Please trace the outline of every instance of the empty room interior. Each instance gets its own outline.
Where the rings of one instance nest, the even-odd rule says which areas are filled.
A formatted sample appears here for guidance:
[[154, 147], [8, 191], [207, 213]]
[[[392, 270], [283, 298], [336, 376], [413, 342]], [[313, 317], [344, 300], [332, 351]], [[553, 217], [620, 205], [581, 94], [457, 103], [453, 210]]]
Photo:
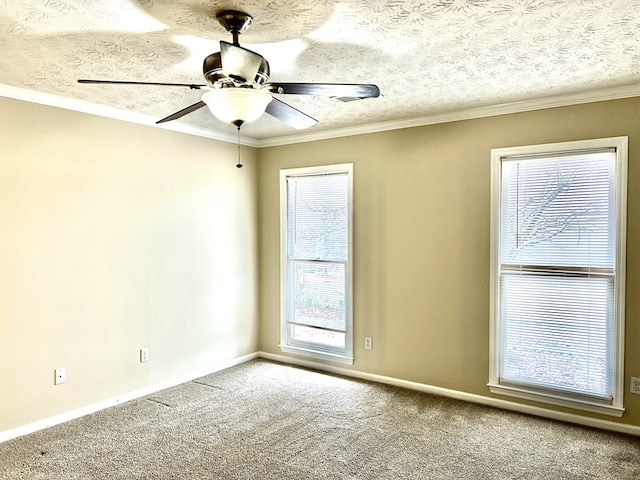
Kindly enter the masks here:
[[[281, 2], [283, 9], [257, 2], [112, 1], [82, 17], [87, 2], [68, 0], [60, 2], [23, 1], [1, 7], [0, 64], [0, 292], [0, 440], [4, 443], [257, 359], [413, 390], [633, 437], [640, 436], [640, 227], [640, 4], [635, 1], [594, 2], [597, 6], [554, 1], [484, 2]], [[156, 120], [201, 99], [193, 89], [153, 85], [82, 85], [80, 79], [209, 84], [212, 90], [269, 90], [267, 113], [241, 127], [213, 116], [206, 106], [158, 126]], [[203, 56], [184, 45], [198, 36], [217, 57], [261, 55], [253, 83], [223, 67], [204, 80], [199, 71]], [[541, 189], [576, 205], [526, 210], [527, 166], [546, 162], [553, 165]], [[293, 82], [345, 84], [354, 94], [286, 95]], [[344, 179], [344, 218], [335, 221], [334, 186], [322, 183], [306, 198], [304, 184], [335, 176]], [[236, 41], [217, 12], [249, 12], [253, 19]], [[317, 120], [317, 125], [298, 131], [275, 105], [281, 101]], [[560, 17], [576, 44], [564, 42], [544, 21]], [[340, 246], [318, 246], [340, 223]], [[604, 181], [581, 166], [611, 164]], [[510, 25], [507, 33], [523, 32], [516, 51], [498, 24]], [[518, 163], [518, 194], [511, 190], [508, 166]], [[408, 38], [430, 31], [417, 52]], [[195, 71], [186, 74], [189, 54], [196, 57]], [[420, 58], [438, 55], [440, 63], [421, 64]], [[305, 217], [323, 214], [323, 228]], [[270, 78], [261, 78], [267, 57], [271, 65]], [[478, 61], [478, 48], [487, 53], [488, 61]], [[510, 244], [512, 229], [522, 244]], [[444, 38], [432, 38], [437, 25]], [[382, 44], [387, 35], [396, 46]]]

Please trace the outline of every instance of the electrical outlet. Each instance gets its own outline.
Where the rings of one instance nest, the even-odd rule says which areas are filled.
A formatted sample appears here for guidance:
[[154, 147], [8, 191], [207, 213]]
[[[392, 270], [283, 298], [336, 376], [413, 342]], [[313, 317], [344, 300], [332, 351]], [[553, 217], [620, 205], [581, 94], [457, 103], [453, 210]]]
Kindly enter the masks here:
[[66, 373], [65, 368], [58, 368], [54, 369], [54, 384], [57, 385], [65, 383], [66, 379]]
[[140, 349], [140, 361], [141, 363], [146, 362], [149, 360], [149, 348], [147, 347]]
[[635, 394], [640, 394], [640, 378], [636, 377], [631, 377], [631, 380], [630, 393]]
[[364, 345], [365, 349], [370, 350], [372, 349], [372, 338], [370, 337], [365, 337], [365, 343]]

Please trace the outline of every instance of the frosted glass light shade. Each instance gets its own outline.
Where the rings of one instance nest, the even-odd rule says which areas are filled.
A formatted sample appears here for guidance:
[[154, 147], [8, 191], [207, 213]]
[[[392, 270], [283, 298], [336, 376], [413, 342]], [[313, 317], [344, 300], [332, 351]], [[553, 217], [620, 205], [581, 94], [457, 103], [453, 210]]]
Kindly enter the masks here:
[[234, 87], [212, 89], [203, 94], [201, 98], [207, 105], [215, 117], [224, 122], [231, 123], [239, 127], [241, 124], [253, 121], [260, 117], [264, 112], [272, 97], [267, 91], [259, 89]]

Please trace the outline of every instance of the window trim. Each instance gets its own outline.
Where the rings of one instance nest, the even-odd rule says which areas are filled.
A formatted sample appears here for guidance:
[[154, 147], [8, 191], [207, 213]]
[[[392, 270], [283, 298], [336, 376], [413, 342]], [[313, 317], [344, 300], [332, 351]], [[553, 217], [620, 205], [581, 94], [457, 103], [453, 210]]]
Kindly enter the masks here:
[[[490, 372], [488, 385], [490, 392], [565, 407], [618, 417], [623, 416], [624, 384], [625, 283], [626, 279], [627, 168], [628, 162], [628, 136], [606, 138], [514, 147], [496, 148], [491, 150], [490, 269]], [[584, 398], [577, 398], [568, 393], [545, 392], [540, 389], [500, 384], [499, 373], [501, 353], [500, 309], [500, 297], [499, 280], [501, 196], [501, 172], [502, 160], [507, 157], [544, 155], [595, 149], [614, 148], [616, 153], [616, 181], [615, 185], [617, 197], [616, 238], [616, 270], [614, 288], [614, 303], [616, 311], [616, 347], [613, 378], [613, 399], [610, 405]]]
[[[279, 348], [284, 352], [343, 364], [352, 365], [354, 361], [353, 352], [353, 163], [345, 163], [341, 164], [325, 165], [285, 169], [280, 169], [280, 341]], [[318, 350], [288, 343], [289, 335], [289, 325], [286, 316], [287, 252], [287, 177], [335, 174], [346, 173], [348, 181], [348, 257], [345, 263], [346, 300], [346, 324], [344, 353], [340, 353]]]

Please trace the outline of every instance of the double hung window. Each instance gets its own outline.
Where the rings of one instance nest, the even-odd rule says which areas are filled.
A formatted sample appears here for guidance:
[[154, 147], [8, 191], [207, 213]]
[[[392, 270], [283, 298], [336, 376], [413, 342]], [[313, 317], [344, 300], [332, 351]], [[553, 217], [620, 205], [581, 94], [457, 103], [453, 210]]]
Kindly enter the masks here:
[[492, 392], [618, 416], [622, 415], [623, 381], [623, 363], [627, 138], [613, 138], [545, 145], [496, 149], [492, 151], [491, 369], [489, 386]]
[[351, 281], [352, 277], [352, 164], [281, 170], [281, 199], [281, 349], [286, 352], [300, 354], [345, 363], [352, 363]]

